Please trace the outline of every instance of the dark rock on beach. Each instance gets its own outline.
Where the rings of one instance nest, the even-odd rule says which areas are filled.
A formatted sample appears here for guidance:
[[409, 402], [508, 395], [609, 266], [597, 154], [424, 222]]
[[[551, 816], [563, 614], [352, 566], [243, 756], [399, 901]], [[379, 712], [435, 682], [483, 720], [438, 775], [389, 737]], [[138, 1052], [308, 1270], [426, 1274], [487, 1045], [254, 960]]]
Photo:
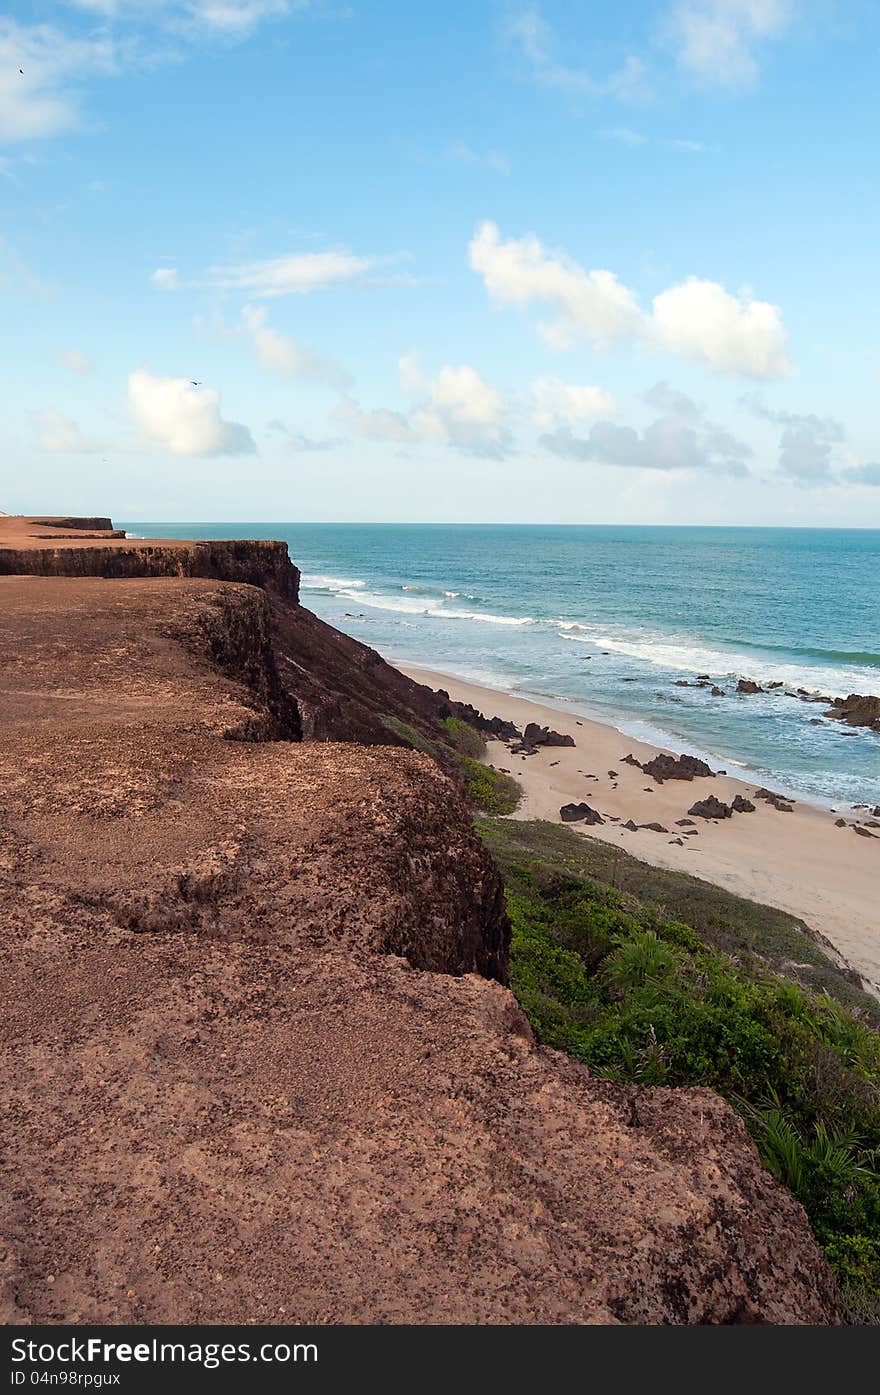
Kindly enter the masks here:
[[712, 794], [705, 799], [697, 802], [688, 810], [689, 814], [706, 819], [715, 820], [726, 819], [732, 816], [732, 808]]
[[661, 753], [642, 765], [643, 771], [660, 783], [673, 779], [691, 781], [696, 777], [712, 777], [713, 773], [710, 767], [700, 759], [686, 754], [676, 757], [665, 753]]
[[536, 723], [528, 723], [524, 730], [522, 740], [525, 745], [537, 746], [541, 745], [563, 747], [574, 747], [576, 743], [570, 734], [561, 734], [547, 727], [543, 727]]
[[585, 802], [570, 803], [560, 808], [560, 818], [565, 822], [584, 822], [591, 826], [604, 824], [605, 820], [600, 813]]
[[731, 808], [736, 812], [748, 813], [756, 811], [756, 806], [749, 800], [738, 793], [732, 802]]

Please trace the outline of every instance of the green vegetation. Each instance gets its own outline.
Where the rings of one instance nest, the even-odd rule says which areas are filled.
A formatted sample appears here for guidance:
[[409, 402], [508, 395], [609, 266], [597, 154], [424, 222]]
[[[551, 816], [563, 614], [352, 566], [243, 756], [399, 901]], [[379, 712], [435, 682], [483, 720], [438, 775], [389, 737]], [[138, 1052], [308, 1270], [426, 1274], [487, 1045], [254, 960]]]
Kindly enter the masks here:
[[486, 743], [481, 733], [475, 728], [461, 719], [452, 716], [442, 719], [441, 725], [448, 734], [449, 741], [460, 753], [475, 759], [482, 757], [486, 751]]
[[408, 746], [433, 756], [443, 768], [461, 780], [467, 802], [473, 810], [491, 815], [505, 815], [514, 812], [521, 795], [520, 787], [512, 776], [484, 764], [477, 758], [485, 752], [485, 743], [480, 731], [460, 719], [449, 716], [440, 723], [448, 738], [443, 740], [429, 738], [412, 726], [392, 716], [385, 715], [382, 720], [385, 726]]
[[[609, 846], [554, 825], [485, 819], [477, 825], [504, 873], [512, 928], [511, 984], [542, 1040], [586, 1062], [597, 1075], [643, 1084], [705, 1085], [723, 1094], [744, 1117], [766, 1165], [801, 1201], [859, 1320], [878, 1320], [880, 1297], [880, 1040], [875, 1005], [827, 958], [796, 920], [685, 876], [651, 869]], [[811, 984], [794, 980], [806, 972]]]
[[520, 786], [512, 776], [485, 765], [465, 755], [457, 755], [457, 765], [464, 779], [466, 800], [473, 809], [492, 815], [504, 815], [512, 813], [519, 801], [521, 794]]

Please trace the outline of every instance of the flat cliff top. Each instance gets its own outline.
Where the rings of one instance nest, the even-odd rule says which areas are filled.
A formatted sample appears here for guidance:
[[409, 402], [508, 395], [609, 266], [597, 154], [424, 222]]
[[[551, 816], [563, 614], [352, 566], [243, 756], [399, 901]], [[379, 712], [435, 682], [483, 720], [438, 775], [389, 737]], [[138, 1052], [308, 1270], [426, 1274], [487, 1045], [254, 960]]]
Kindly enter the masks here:
[[204, 577], [75, 578], [0, 576], [0, 1038], [7, 1063], [0, 1086], [5, 1152], [0, 1164], [0, 1320], [44, 1322], [830, 1322], [838, 1318], [832, 1283], [800, 1208], [762, 1167], [741, 1121], [711, 1092], [616, 1088], [537, 1043], [503, 978], [507, 930], [498, 877], [452, 784], [428, 757], [395, 748], [266, 739], [286, 732], [267, 598], [261, 588]]
[[[161, 538], [156, 539], [128, 537], [124, 530], [114, 529], [110, 518], [70, 518], [46, 515], [18, 516], [0, 514], [0, 548], [24, 552], [34, 552], [64, 549], [93, 549], [97, 546], [110, 549], [143, 550], [156, 548], [178, 551], [215, 545], [210, 540]], [[283, 546], [287, 545], [246, 539], [253, 548]]]

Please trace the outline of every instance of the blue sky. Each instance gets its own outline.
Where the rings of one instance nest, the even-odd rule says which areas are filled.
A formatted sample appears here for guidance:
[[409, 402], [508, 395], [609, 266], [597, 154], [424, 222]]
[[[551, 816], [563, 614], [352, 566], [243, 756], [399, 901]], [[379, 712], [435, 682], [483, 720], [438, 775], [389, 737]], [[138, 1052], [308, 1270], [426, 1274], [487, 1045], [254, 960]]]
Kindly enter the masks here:
[[448, 3], [442, 6], [314, 0], [15, 0], [0, 22], [0, 299], [3, 308], [0, 509], [103, 512], [130, 519], [529, 521], [880, 526], [880, 376], [877, 146], [880, 9], [858, 0], [665, 0], [597, 4]]

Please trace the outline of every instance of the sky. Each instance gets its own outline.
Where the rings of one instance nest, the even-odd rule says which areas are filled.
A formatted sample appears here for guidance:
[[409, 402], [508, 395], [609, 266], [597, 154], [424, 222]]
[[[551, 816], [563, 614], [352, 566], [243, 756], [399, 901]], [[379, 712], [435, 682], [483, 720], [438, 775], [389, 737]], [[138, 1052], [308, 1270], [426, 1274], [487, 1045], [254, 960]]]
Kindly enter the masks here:
[[449, 0], [443, 5], [351, 0], [11, 0], [0, 19], [0, 510], [103, 513], [127, 520], [530, 522], [880, 527], [880, 182], [878, 178], [880, 9], [873, 0], [541, 0]]

